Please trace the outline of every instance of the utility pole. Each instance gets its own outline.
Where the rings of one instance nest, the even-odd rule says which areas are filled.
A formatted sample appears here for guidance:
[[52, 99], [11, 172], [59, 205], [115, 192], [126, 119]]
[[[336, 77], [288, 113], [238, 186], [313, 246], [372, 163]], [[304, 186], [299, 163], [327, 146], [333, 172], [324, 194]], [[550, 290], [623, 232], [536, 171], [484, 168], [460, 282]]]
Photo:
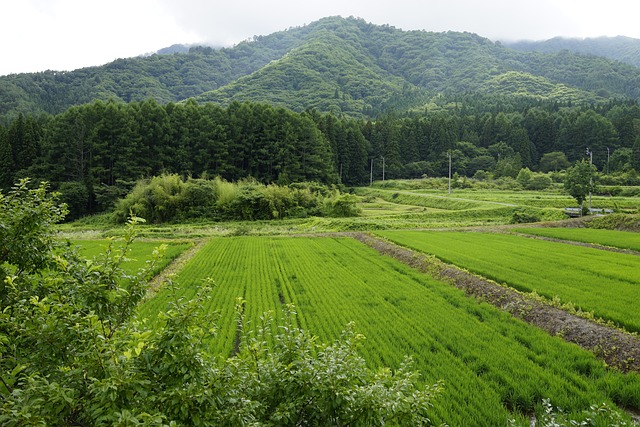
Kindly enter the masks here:
[[[592, 203], [592, 194], [591, 189], [593, 185], [592, 181], [592, 177], [590, 177], [589, 190], [589, 207], [588, 205], [589, 210], [589, 214], [591, 213]], [[587, 146], [586, 153], [589, 157], [590, 161], [590, 165], [592, 165], [593, 154], [592, 150], [590, 150]]]
[[448, 150], [447, 154], [449, 162], [449, 168], [448, 173], [449, 171], [448, 178], [448, 194], [451, 194], [451, 179], [452, 173], [451, 175], [452, 169], [452, 159], [451, 152], [452, 151]]
[[608, 176], [609, 172], [609, 163], [610, 155], [610, 151], [609, 147], [606, 147], [607, 151], [607, 164], [606, 173]]
[[383, 156], [381, 156], [382, 160], [382, 180], [384, 183], [385, 177], [385, 157]]
[[373, 178], [373, 160], [375, 159], [371, 158], [371, 162], [370, 175], [370, 186], [372, 186]]

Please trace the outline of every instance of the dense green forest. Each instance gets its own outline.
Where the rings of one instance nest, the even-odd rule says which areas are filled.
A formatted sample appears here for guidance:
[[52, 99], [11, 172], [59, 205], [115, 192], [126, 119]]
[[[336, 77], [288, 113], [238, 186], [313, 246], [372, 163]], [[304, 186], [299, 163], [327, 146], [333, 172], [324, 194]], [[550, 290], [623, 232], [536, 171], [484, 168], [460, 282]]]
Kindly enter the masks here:
[[125, 196], [140, 178], [172, 173], [185, 177], [220, 177], [229, 181], [251, 177], [260, 182], [286, 184], [292, 182], [313, 181], [325, 184], [360, 185], [376, 178], [407, 178], [447, 175], [450, 152], [455, 174], [471, 177], [516, 177], [522, 168], [545, 172], [566, 169], [570, 163], [585, 157], [587, 147], [593, 152], [593, 162], [600, 171], [620, 178], [620, 182], [636, 183], [640, 164], [640, 106], [634, 101], [612, 101], [606, 104], [576, 106], [532, 99], [471, 95], [456, 97], [437, 96], [430, 99], [426, 110], [403, 115], [390, 113], [373, 120], [357, 119], [310, 110], [300, 113], [262, 103], [233, 102], [227, 107], [190, 100], [185, 103], [163, 105], [153, 100], [138, 102], [98, 101], [70, 108], [59, 115], [19, 116], [5, 127], [0, 126], [0, 187], [7, 189], [20, 177], [51, 181], [54, 188], [61, 191], [74, 217], [110, 209], [116, 200]]
[[7, 124], [19, 114], [62, 113], [72, 106], [109, 99], [126, 102], [142, 101], [152, 98], [161, 104], [183, 101], [196, 96], [199, 102], [214, 101], [226, 107], [233, 101], [263, 102], [301, 112], [310, 109], [361, 118], [375, 118], [391, 109], [402, 112], [413, 109], [422, 109], [431, 97], [441, 93], [451, 96], [477, 92], [507, 96], [512, 95], [563, 102], [605, 102], [609, 98], [640, 98], [640, 69], [611, 59], [563, 51], [548, 53], [518, 51], [471, 33], [449, 32], [405, 31], [386, 25], [376, 25], [354, 18], [328, 17], [304, 26], [253, 38], [230, 48], [192, 47], [188, 51], [117, 60], [106, 65], [70, 71], [56, 71], [0, 76], [0, 123]]
[[544, 41], [522, 41], [510, 43], [505, 43], [505, 45], [516, 50], [527, 51], [533, 51], [547, 53], [556, 53], [560, 51], [565, 50], [583, 54], [605, 57], [636, 66], [640, 66], [640, 40], [633, 38], [622, 36], [614, 37], [601, 37], [580, 39], [576, 38], [571, 38], [557, 37]]

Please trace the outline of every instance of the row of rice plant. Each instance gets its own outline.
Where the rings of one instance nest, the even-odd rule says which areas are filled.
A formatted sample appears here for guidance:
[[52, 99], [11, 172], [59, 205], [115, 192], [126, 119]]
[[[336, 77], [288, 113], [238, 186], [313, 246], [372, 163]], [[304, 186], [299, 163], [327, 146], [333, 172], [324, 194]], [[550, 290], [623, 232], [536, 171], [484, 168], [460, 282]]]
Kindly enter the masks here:
[[557, 228], [520, 228], [513, 230], [517, 232], [539, 236], [579, 242], [589, 243], [618, 248], [640, 251], [640, 233], [634, 232], [612, 230], [585, 228]]
[[436, 256], [446, 262], [457, 265], [488, 278], [526, 292], [534, 291], [550, 299], [557, 297], [564, 303], [570, 303], [584, 311], [591, 312], [598, 317], [615, 322], [631, 331], [640, 331], [640, 307], [637, 303], [638, 286], [640, 282], [640, 257], [554, 242], [526, 238], [521, 236], [491, 233], [455, 232], [381, 231], [379, 235], [405, 246]]
[[[215, 348], [228, 354], [233, 347], [237, 324], [232, 310], [237, 296], [244, 297], [246, 319], [258, 327], [262, 311], [273, 310], [278, 319], [282, 303], [295, 303], [299, 325], [326, 341], [336, 339], [349, 321], [355, 321], [357, 330], [367, 336], [361, 351], [371, 365], [397, 367], [405, 355], [413, 356], [426, 384], [444, 380], [445, 390], [435, 402], [433, 420], [451, 425], [503, 425], [513, 416], [526, 425], [529, 415], [540, 407], [543, 398], [550, 398], [552, 403], [572, 413], [587, 408], [589, 404], [615, 401], [630, 407], [640, 408], [640, 378], [634, 374], [625, 375], [609, 370], [591, 354], [510, 317], [490, 306], [469, 298], [460, 291], [379, 254], [358, 242], [347, 238], [294, 238], [237, 237], [213, 239], [193, 258], [176, 279], [179, 294], [189, 297], [202, 278], [213, 277], [216, 283], [208, 309], [220, 312], [220, 331]], [[141, 308], [141, 313], [151, 316], [164, 305], [171, 293], [167, 288]]]

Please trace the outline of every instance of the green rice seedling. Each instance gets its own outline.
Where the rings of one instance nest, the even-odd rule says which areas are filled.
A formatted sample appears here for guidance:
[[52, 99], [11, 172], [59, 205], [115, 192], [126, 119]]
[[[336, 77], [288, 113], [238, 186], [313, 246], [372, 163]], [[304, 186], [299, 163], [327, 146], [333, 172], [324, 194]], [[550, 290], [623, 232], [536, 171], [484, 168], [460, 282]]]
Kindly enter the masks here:
[[588, 243], [624, 249], [628, 249], [640, 251], [640, 233], [622, 231], [586, 228], [557, 228], [520, 228], [514, 229], [514, 231], [527, 234], [564, 240]]
[[446, 262], [454, 264], [488, 278], [526, 292], [534, 291], [550, 300], [556, 298], [562, 303], [574, 305], [576, 309], [592, 313], [597, 317], [611, 321], [631, 331], [640, 331], [640, 306], [636, 303], [640, 273], [640, 257], [554, 242], [531, 239], [519, 236], [493, 233], [453, 232], [380, 231], [380, 235], [402, 245], [436, 256]]
[[245, 300], [244, 313], [247, 322], [258, 326], [263, 312], [271, 311], [276, 322], [282, 317], [283, 304], [294, 303], [298, 324], [324, 341], [336, 339], [349, 321], [355, 321], [356, 329], [367, 337], [360, 350], [370, 365], [398, 368], [405, 355], [412, 357], [426, 384], [444, 380], [444, 390], [434, 402], [432, 421], [452, 425], [506, 425], [510, 418], [524, 424], [533, 413], [544, 411], [542, 401], [546, 398], [556, 407], [562, 407], [567, 414], [579, 413], [595, 403], [624, 404], [632, 408], [640, 408], [640, 376], [610, 371], [590, 353], [517, 320], [489, 305], [467, 297], [461, 291], [418, 272], [349, 238], [288, 238], [243, 236], [212, 239], [185, 267], [176, 278], [177, 288], [163, 290], [140, 308], [140, 315], [151, 317], [166, 304], [166, 298], [190, 297], [205, 277], [212, 277], [216, 281], [207, 310], [219, 312], [219, 333], [211, 348], [226, 354], [232, 352], [237, 339], [237, 319], [233, 311], [238, 296]]

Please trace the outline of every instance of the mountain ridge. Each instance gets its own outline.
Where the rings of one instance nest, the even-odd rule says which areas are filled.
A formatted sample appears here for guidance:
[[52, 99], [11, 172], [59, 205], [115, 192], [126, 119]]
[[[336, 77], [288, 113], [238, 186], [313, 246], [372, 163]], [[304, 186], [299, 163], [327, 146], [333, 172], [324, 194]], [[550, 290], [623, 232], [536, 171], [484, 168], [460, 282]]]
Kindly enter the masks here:
[[555, 37], [547, 40], [537, 41], [529, 41], [503, 42], [503, 44], [513, 49], [524, 51], [533, 51], [545, 53], [554, 53], [564, 50], [590, 55], [603, 57], [616, 60], [621, 62], [640, 67], [640, 39], [623, 36], [608, 37], [602, 36], [603, 37], [585, 38]]
[[104, 65], [65, 72], [26, 73], [0, 77], [0, 117], [43, 113], [56, 114], [72, 106], [97, 100], [137, 101], [152, 98], [161, 103], [179, 102], [189, 98], [226, 105], [233, 101], [249, 100], [269, 103], [299, 111], [312, 108], [358, 117], [374, 117], [389, 108], [399, 111], [420, 108], [425, 99], [438, 93], [459, 94], [476, 92], [564, 102], [600, 102], [610, 98], [640, 98], [640, 68], [614, 60], [562, 50], [554, 53], [528, 52], [517, 50], [472, 33], [451, 31], [438, 33], [420, 30], [406, 31], [387, 25], [375, 25], [358, 18], [334, 17], [320, 19], [307, 25], [253, 38], [229, 48], [191, 47], [188, 51], [117, 60]]

